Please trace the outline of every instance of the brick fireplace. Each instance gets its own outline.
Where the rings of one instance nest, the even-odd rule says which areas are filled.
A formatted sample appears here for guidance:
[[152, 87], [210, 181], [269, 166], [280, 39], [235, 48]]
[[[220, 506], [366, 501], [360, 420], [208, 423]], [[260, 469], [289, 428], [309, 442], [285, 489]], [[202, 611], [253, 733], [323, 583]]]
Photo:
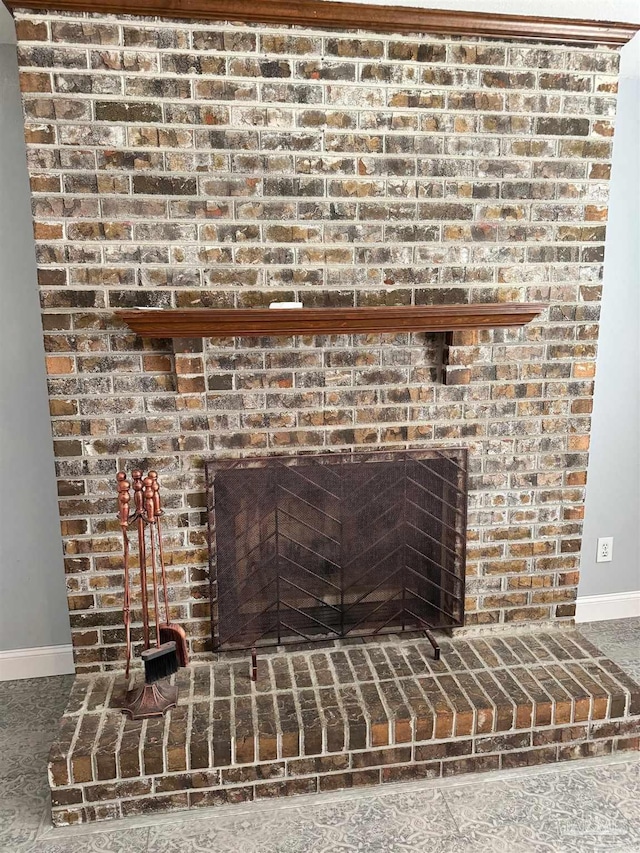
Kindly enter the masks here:
[[[55, 822], [91, 820], [145, 810], [251, 798], [265, 778], [275, 793], [316, 790], [320, 773], [334, 774], [321, 788], [409, 776], [411, 770], [381, 771], [382, 765], [422, 766], [425, 773], [501, 766], [503, 751], [526, 750], [522, 764], [637, 744], [635, 687], [573, 632], [595, 368], [619, 47], [633, 32], [583, 24], [550, 37], [544, 23], [460, 29], [424, 11], [412, 31], [408, 13], [358, 33], [323, 17], [290, 23], [284, 12], [241, 22], [207, 19], [206, 3], [186, 3], [182, 20], [161, 0], [146, 17], [124, 14], [118, 4], [74, 2], [47, 11], [40, 2], [14, 4], [46, 358], [70, 618], [78, 679], [51, 764]], [[358, 663], [356, 651], [288, 659], [269, 655], [254, 695], [235, 664], [213, 658], [204, 463], [257, 456], [462, 447], [469, 453], [464, 634], [476, 634], [473, 650], [460, 636], [447, 644], [441, 671], [427, 663], [421, 645], [373, 646]], [[113, 710], [123, 681], [122, 559], [115, 499], [116, 471], [156, 468], [165, 492], [171, 618], [185, 627], [194, 666], [178, 674], [184, 701], [165, 721], [126, 722]], [[301, 301], [306, 308], [410, 307], [543, 302], [542, 314], [529, 325], [438, 333], [413, 332], [146, 337], [135, 334], [114, 312], [124, 309], [257, 309], [276, 301]], [[344, 734], [332, 741], [329, 693], [357, 681], [378, 685], [383, 698], [335, 699]], [[313, 693], [322, 722], [313, 742], [300, 699], [268, 716], [293, 686]], [[140, 597], [134, 597], [134, 648], [140, 650]], [[503, 683], [483, 673], [493, 667], [504, 673]], [[242, 736], [257, 749], [238, 754]], [[527, 711], [500, 717], [506, 706]]]

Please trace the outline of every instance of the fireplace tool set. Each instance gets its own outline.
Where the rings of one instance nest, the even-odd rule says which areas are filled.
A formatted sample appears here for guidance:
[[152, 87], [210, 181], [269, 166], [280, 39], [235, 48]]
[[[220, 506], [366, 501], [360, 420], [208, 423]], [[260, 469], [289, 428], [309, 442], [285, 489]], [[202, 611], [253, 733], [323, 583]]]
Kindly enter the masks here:
[[[170, 621], [170, 616], [160, 520], [163, 514], [158, 479], [155, 471], [149, 471], [146, 478], [141, 470], [134, 470], [132, 474], [133, 486], [133, 510], [131, 506], [131, 486], [124, 472], [118, 473], [118, 516], [123, 536], [124, 582], [123, 614], [126, 642], [126, 674], [128, 678], [132, 653], [131, 630], [131, 589], [129, 529], [135, 526], [137, 530], [144, 646], [141, 656], [144, 667], [144, 683], [127, 692], [125, 703], [122, 710], [135, 719], [160, 716], [177, 704], [178, 688], [169, 682], [169, 677], [189, 662], [185, 631], [182, 627]], [[160, 597], [161, 583], [165, 619], [161, 620]], [[149, 575], [152, 583], [149, 591]]]

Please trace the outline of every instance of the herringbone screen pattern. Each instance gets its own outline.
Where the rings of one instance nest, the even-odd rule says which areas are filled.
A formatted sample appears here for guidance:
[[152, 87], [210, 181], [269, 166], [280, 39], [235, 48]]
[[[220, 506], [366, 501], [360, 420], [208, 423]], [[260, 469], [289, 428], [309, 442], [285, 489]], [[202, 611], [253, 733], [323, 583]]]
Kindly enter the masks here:
[[213, 636], [216, 649], [245, 648], [254, 645], [320, 640], [430, 627], [449, 628], [463, 623], [467, 472], [465, 451], [457, 450], [385, 452], [268, 458], [208, 463], [209, 534], [212, 569]]

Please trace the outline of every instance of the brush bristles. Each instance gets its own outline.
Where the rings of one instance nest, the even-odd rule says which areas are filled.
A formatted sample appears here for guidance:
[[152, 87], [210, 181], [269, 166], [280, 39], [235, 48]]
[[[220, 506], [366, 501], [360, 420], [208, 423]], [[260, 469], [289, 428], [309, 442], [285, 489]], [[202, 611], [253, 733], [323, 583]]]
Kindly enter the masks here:
[[152, 684], [177, 672], [178, 668], [178, 659], [176, 646], [175, 642], [166, 642], [156, 648], [153, 648], [143, 651], [141, 656], [144, 664], [145, 672], [145, 683]]

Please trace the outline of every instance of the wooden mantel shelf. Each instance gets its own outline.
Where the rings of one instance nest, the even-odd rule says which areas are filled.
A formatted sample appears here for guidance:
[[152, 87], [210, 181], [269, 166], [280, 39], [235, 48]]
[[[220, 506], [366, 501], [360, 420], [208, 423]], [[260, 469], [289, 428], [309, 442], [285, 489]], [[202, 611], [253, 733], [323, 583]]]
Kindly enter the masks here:
[[136, 309], [115, 311], [116, 316], [143, 338], [176, 338], [224, 336], [276, 336], [363, 333], [419, 332], [446, 332], [487, 328], [522, 326], [531, 321], [543, 311], [546, 304], [533, 303], [520, 303], [344, 308], [236, 309]]
[[319, 27], [323, 29], [360, 30], [396, 33], [431, 33], [456, 36], [530, 40], [571, 44], [591, 44], [621, 46], [631, 39], [638, 29], [638, 24], [572, 18], [531, 16], [475, 11], [461, 11], [408, 7], [397, 4], [369, 4], [361, 2], [336, 2], [316, 0], [256, 0], [240, 3], [235, 0], [3, 0], [8, 9], [52, 10], [56, 12], [119, 14], [212, 21], [226, 21]]

